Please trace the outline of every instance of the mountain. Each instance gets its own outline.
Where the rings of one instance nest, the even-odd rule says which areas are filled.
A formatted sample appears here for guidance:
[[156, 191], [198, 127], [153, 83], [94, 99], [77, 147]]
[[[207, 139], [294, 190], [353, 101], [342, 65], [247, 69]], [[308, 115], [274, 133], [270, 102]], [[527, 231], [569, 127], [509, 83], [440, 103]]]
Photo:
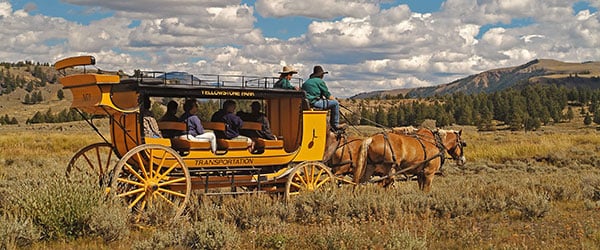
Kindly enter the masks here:
[[401, 89], [361, 93], [350, 98], [354, 99], [358, 99], [389, 96], [396, 96], [400, 94], [411, 97], [429, 97], [429, 96], [450, 94], [460, 92], [467, 94], [484, 93], [490, 93], [510, 88], [518, 88], [524, 85], [537, 83], [546, 84], [554, 84], [569, 87], [588, 87], [592, 89], [600, 88], [600, 62], [569, 63], [548, 59], [537, 59], [519, 66], [506, 68], [494, 69], [470, 76], [445, 84], [434, 86], [409, 89]]

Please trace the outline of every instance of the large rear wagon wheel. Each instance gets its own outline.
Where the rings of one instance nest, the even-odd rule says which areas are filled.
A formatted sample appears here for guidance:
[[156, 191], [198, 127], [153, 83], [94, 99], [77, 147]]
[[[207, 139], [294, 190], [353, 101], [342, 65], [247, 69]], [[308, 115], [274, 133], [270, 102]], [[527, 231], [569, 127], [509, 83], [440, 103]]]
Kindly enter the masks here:
[[120, 159], [114, 154], [113, 146], [109, 143], [101, 142], [103, 143], [95, 143], [87, 146], [79, 150], [71, 159], [67, 166], [66, 172], [66, 176], [69, 180], [77, 182], [90, 181], [97, 182], [100, 187], [107, 186], [110, 184], [107, 178], [108, 174]]
[[320, 162], [313, 161], [309, 162], [303, 162], [295, 166], [288, 177], [285, 190], [285, 197], [288, 201], [290, 197], [305, 192], [313, 192], [323, 188], [335, 186], [336, 179], [328, 167]]
[[128, 207], [134, 211], [140, 213], [150, 207], [156, 206], [156, 207], [169, 209], [175, 217], [179, 217], [183, 213], [190, 196], [191, 190], [191, 180], [189, 171], [180, 155], [172, 149], [161, 145], [141, 145], [134, 148], [124, 155], [116, 165], [112, 180], [111, 191], [116, 197], [123, 198], [126, 202]]

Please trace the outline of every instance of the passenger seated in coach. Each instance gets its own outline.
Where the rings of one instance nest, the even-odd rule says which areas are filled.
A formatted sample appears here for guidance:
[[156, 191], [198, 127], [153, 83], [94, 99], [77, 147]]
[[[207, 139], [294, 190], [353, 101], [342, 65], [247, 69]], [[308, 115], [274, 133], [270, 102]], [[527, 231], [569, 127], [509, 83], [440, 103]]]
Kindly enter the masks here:
[[249, 147], [252, 147], [253, 142], [250, 138], [242, 135], [240, 135], [239, 131], [243, 124], [242, 119], [234, 114], [236, 107], [235, 101], [231, 100], [226, 100], [223, 104], [223, 108], [215, 112], [211, 118], [211, 122], [222, 122], [226, 124], [226, 127], [224, 133], [219, 133], [218, 137], [220, 138], [232, 140], [243, 140], [247, 141]]
[[[178, 103], [172, 100], [168, 102], [167, 107], [167, 111], [159, 121], [162, 122], [177, 122], [180, 120], [179, 119], [176, 115], [178, 107]], [[181, 131], [177, 130], [168, 129], [164, 129], [162, 130], [161, 130], [163, 137], [168, 138], [173, 138], [181, 136]]]
[[150, 110], [151, 104], [149, 97], [145, 97], [143, 100], [141, 109], [141, 113], [143, 117], [143, 122], [144, 136], [146, 137], [157, 138], [161, 138], [162, 136], [158, 126], [158, 124], [156, 120], [153, 116], [153, 114]]
[[262, 106], [259, 101], [255, 101], [251, 103], [251, 113], [242, 112], [242, 110], [236, 114], [244, 121], [253, 122], [257, 122], [262, 124], [260, 131], [253, 130], [251, 131], [246, 130], [242, 130], [243, 134], [249, 137], [254, 138], [261, 138], [269, 140], [275, 140], [277, 139], [273, 134], [270, 128], [270, 124], [268, 119], [266, 115], [261, 112]]
[[168, 121], [175, 122], [179, 120], [179, 119], [176, 114], [177, 112], [178, 107], [178, 103], [172, 100], [167, 103], [167, 111], [159, 121]]
[[180, 139], [192, 141], [203, 142], [210, 142], [212, 153], [216, 152], [217, 148], [217, 144], [216, 137], [214, 133], [210, 131], [205, 131], [198, 116], [196, 115], [198, 108], [196, 101], [194, 99], [190, 99], [185, 101], [183, 108], [184, 108], [184, 113], [179, 119], [180, 122], [185, 122], [187, 126], [188, 130], [184, 135], [180, 136]]

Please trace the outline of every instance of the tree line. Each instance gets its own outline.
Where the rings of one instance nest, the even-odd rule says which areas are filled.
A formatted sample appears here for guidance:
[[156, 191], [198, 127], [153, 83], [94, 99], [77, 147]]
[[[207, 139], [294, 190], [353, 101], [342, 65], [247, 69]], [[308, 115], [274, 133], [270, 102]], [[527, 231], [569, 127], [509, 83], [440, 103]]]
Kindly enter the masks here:
[[[386, 106], [379, 104], [374, 106], [367, 103], [371, 101], [360, 100], [359, 110], [353, 111], [348, 117], [351, 123], [366, 125], [378, 124], [382, 126], [392, 127], [412, 125], [417, 126], [427, 119], [436, 120], [436, 125], [441, 127], [453, 124], [477, 126], [481, 130], [494, 130], [499, 126], [504, 126], [512, 130], [535, 130], [544, 125], [569, 121], [575, 117], [574, 107], [580, 107], [582, 115], [588, 114], [591, 120], [600, 124], [600, 91], [587, 88], [567, 88], [563, 86], [535, 84], [526, 86], [521, 89], [509, 89], [492, 93], [482, 93], [469, 95], [462, 93], [458, 93], [415, 100], [411, 102], [404, 101], [394, 105]], [[597, 119], [592, 118], [592, 114], [596, 115]]]
[[[84, 120], [84, 117], [78, 113], [75, 109], [70, 109], [66, 108], [61, 111], [57, 113], [53, 113], [51, 109], [49, 109], [45, 112], [41, 112], [39, 111], [34, 114], [31, 118], [27, 119], [26, 124], [45, 123], [60, 123], [74, 121]], [[84, 113], [85, 118], [89, 118], [92, 116]]]

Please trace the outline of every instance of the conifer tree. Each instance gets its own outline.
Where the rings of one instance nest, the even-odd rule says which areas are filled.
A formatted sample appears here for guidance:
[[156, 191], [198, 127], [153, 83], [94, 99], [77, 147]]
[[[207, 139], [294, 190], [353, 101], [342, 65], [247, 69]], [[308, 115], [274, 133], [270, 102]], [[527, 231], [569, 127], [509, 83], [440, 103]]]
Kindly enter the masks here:
[[573, 109], [571, 106], [569, 106], [565, 116], [565, 120], [566, 119], [569, 121], [573, 120], [575, 115]]
[[592, 119], [589, 113], [590, 112], [586, 112], [583, 122], [585, 123], [583, 124], [587, 126], [591, 125], [592, 121]]
[[597, 124], [600, 124], [600, 108], [595, 110], [592, 117], [592, 121]]
[[37, 91], [36, 97], [35, 99], [35, 103], [41, 103], [43, 100], [43, 96], [41, 91]]
[[395, 107], [391, 107], [387, 113], [387, 124], [385, 124], [389, 127], [394, 127], [399, 126], [396, 124], [397, 120], [397, 111]]
[[375, 116], [375, 122], [378, 124], [385, 126], [387, 123], [387, 115], [384, 109], [380, 104], [377, 108]]

